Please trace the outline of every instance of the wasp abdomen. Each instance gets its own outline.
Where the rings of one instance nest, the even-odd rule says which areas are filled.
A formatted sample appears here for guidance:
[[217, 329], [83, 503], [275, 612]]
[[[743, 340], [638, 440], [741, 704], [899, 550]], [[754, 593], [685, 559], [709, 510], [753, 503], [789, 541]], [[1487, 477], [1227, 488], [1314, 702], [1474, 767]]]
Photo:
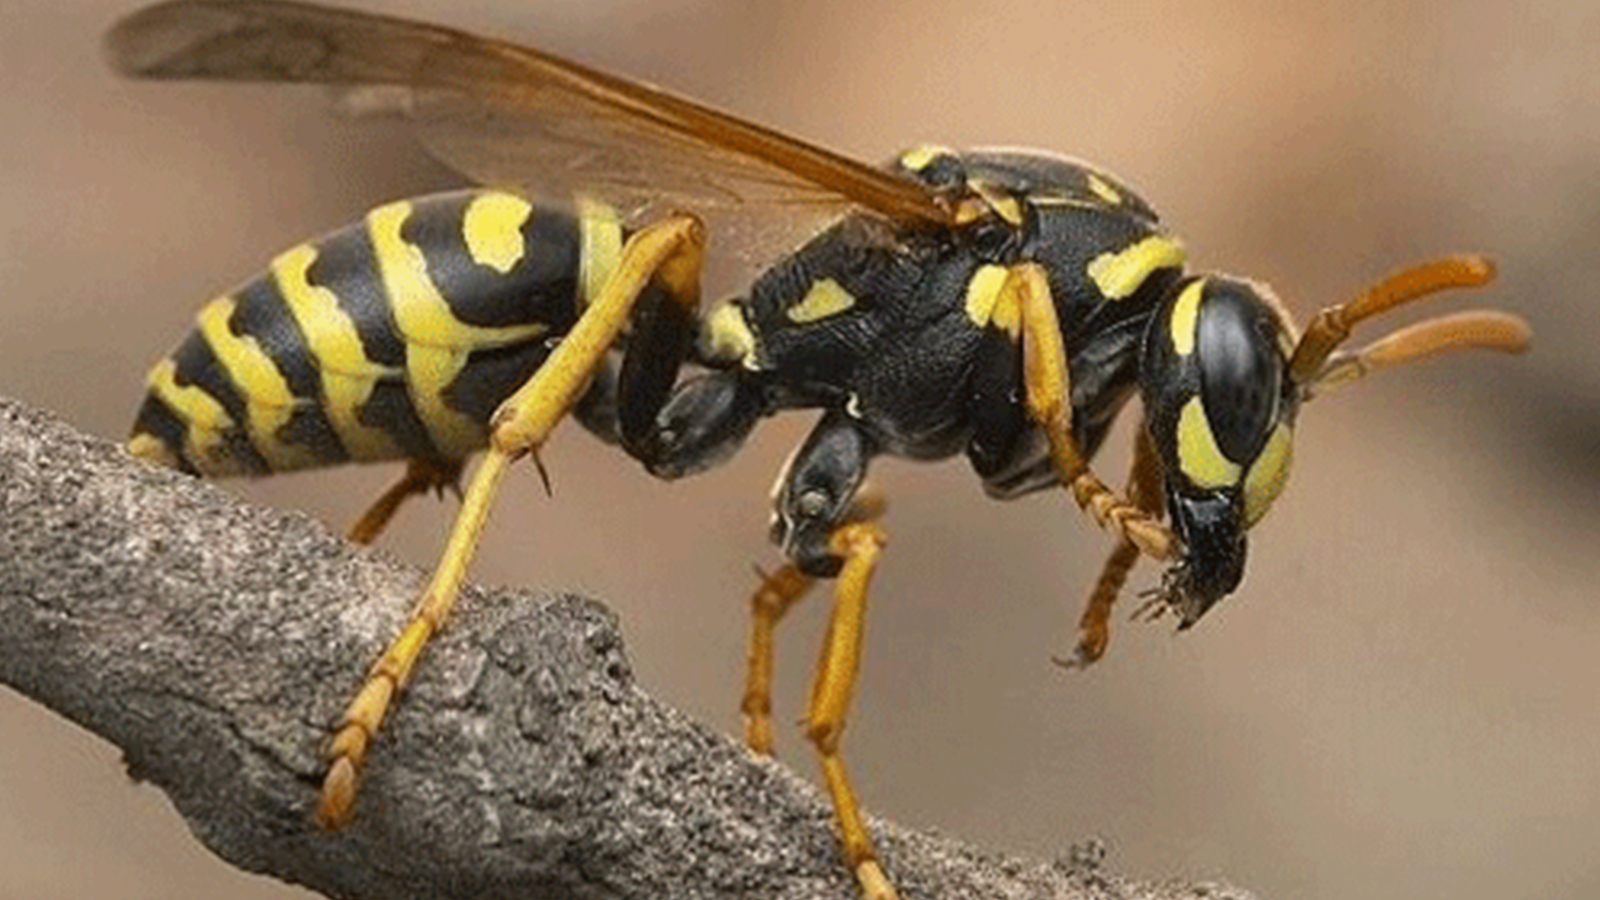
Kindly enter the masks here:
[[207, 476], [263, 474], [346, 462], [397, 459], [459, 460], [484, 447], [489, 416], [545, 360], [555, 339], [570, 329], [588, 289], [613, 265], [622, 237], [614, 217], [587, 210], [583, 215], [534, 205], [519, 196], [493, 191], [468, 191], [397, 202], [374, 209], [362, 222], [284, 252], [258, 278], [204, 306], [197, 327], [173, 353], [155, 366], [128, 446], [135, 454]]

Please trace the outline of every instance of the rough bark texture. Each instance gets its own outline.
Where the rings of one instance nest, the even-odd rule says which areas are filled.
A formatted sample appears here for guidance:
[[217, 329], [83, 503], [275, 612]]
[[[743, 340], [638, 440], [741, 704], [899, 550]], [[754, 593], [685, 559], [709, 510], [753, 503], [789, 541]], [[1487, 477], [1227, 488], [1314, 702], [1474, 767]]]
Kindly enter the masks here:
[[[380, 644], [394, 633], [424, 578], [420, 571], [348, 544], [305, 516], [248, 507], [199, 481], [134, 462], [113, 445], [77, 433], [44, 414], [0, 399], [0, 680], [121, 747], [132, 775], [164, 790], [200, 840], [229, 862], [340, 898], [852, 898], [855, 888], [838, 861], [825, 797], [779, 764], [755, 759], [735, 743], [655, 701], [634, 682], [615, 617], [598, 603], [578, 597], [469, 589], [463, 610], [426, 658], [377, 747], [352, 828], [329, 836], [308, 825], [328, 729]], [[1055, 863], [1007, 858], [881, 821], [876, 825], [889, 869], [908, 898], [1087, 897], [1249, 897], [1244, 891], [1218, 886], [1136, 884], [1105, 871], [1092, 850]]]

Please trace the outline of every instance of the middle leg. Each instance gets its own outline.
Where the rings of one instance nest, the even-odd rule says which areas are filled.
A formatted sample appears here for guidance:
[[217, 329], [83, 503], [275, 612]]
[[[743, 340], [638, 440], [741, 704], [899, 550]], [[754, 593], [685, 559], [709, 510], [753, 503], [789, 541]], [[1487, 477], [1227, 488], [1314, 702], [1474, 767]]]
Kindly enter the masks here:
[[[1140, 549], [1130, 541], [1121, 538], [1108, 556], [1079, 621], [1079, 639], [1071, 658], [1053, 657], [1055, 662], [1069, 668], [1084, 668], [1101, 658], [1108, 644], [1111, 612], [1129, 573], [1140, 557]], [[1141, 421], [1135, 442], [1134, 457], [1128, 485], [1128, 498], [1139, 509], [1156, 518], [1161, 515], [1162, 501], [1161, 469], [1145, 426]]]
[[410, 459], [402, 477], [375, 501], [346, 534], [351, 542], [366, 545], [373, 543], [408, 498], [431, 490], [441, 492], [448, 488], [460, 495], [460, 482], [463, 466], [461, 461]]
[[845, 524], [832, 533], [830, 548], [843, 562], [834, 587], [834, 602], [812, 688], [806, 724], [806, 736], [815, 746], [835, 812], [843, 856], [867, 900], [894, 900], [898, 896], [882, 867], [838, 747], [859, 674], [868, 586], [887, 538], [884, 530], [874, 521]]
[[[863, 488], [867, 467], [877, 448], [848, 415], [836, 409], [825, 414], [790, 463], [777, 492], [773, 536], [800, 577], [835, 579], [833, 608], [811, 691], [805, 731], [816, 750], [835, 811], [843, 857], [868, 900], [892, 900], [897, 896], [880, 863], [838, 748], [860, 668], [865, 608], [869, 583], [887, 538], [877, 521], [886, 507], [880, 495]], [[764, 701], [770, 680], [770, 633], [764, 650], [753, 645], [749, 684]]]

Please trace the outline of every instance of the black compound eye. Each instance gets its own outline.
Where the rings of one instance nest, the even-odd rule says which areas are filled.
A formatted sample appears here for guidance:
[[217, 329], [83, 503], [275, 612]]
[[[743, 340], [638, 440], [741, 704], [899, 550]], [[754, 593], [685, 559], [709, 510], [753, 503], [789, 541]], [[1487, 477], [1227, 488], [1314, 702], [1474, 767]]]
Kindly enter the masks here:
[[1278, 418], [1285, 364], [1278, 349], [1278, 322], [1250, 285], [1229, 279], [1209, 279], [1195, 329], [1195, 349], [1200, 371], [1201, 395], [1206, 417], [1219, 448], [1227, 458], [1242, 465], [1252, 461], [1260, 451]]

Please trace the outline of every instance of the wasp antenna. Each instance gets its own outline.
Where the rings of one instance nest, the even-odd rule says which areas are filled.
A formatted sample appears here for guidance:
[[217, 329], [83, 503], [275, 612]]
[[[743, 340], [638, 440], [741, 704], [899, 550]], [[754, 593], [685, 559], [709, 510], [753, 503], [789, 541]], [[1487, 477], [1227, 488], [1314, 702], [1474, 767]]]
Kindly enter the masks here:
[[1528, 349], [1532, 336], [1531, 328], [1523, 318], [1498, 310], [1473, 310], [1426, 320], [1397, 330], [1354, 353], [1333, 355], [1313, 381], [1317, 391], [1323, 392], [1347, 385], [1373, 372], [1459, 351], [1479, 349], [1510, 353], [1523, 353]]
[[1496, 268], [1490, 259], [1481, 255], [1464, 254], [1435, 259], [1392, 274], [1366, 290], [1352, 302], [1326, 308], [1317, 314], [1300, 339], [1290, 364], [1290, 378], [1297, 384], [1306, 385], [1315, 381], [1325, 362], [1360, 322], [1396, 307], [1452, 288], [1481, 286], [1493, 280]]

